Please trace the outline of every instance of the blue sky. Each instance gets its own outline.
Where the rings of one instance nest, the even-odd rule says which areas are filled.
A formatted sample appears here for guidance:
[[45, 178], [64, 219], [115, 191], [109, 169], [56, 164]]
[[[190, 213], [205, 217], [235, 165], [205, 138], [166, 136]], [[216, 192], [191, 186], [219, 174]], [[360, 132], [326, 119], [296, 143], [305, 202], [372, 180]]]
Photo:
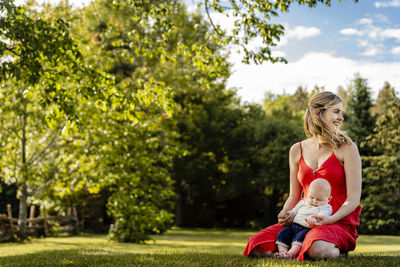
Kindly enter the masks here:
[[285, 49], [289, 61], [298, 60], [302, 55], [308, 51], [332, 52], [345, 57], [357, 60], [373, 60], [376, 62], [394, 62], [400, 60], [400, 51], [395, 54], [391, 51], [396, 47], [400, 47], [400, 21], [399, 17], [400, 7], [400, 1], [373, 1], [361, 0], [357, 3], [350, 1], [334, 1], [331, 7], [327, 7], [322, 5], [313, 9], [303, 6], [293, 6], [289, 13], [283, 14], [278, 18], [274, 20], [279, 23], [291, 25], [301, 25], [307, 27], [314, 27], [320, 30], [320, 33], [312, 38], [305, 38], [301, 40], [291, 42]]
[[[396, 89], [400, 89], [400, 15], [400, 0], [361, 0], [357, 3], [347, 0], [339, 1], [333, 0], [330, 8], [320, 4], [315, 8], [309, 8], [305, 6], [292, 5], [288, 12], [272, 20], [273, 23], [278, 23], [285, 26], [285, 35], [274, 51], [277, 55], [282, 55], [288, 60], [288, 64], [281, 63], [277, 64], [265, 63], [261, 65], [245, 65], [241, 63], [241, 57], [232, 52], [233, 73], [229, 81], [228, 86], [238, 88], [238, 94], [244, 101], [262, 103], [265, 93], [270, 92], [279, 94], [284, 93], [293, 93], [299, 85], [311, 90], [315, 85], [324, 86], [326, 90], [335, 92], [339, 86], [347, 87], [356, 73], [367, 79], [374, 98], [385, 81], [389, 81]], [[231, 27], [232, 22], [218, 14], [213, 14], [213, 19], [227, 29]], [[192, 3], [196, 1], [188, 0]]]
[[[310, 8], [293, 4], [288, 12], [272, 19], [272, 22], [281, 24], [285, 26], [285, 34], [278, 45], [273, 50], [276, 55], [282, 55], [288, 60], [288, 64], [279, 63], [275, 64], [267, 63], [260, 65], [246, 65], [241, 63], [242, 55], [235, 53], [231, 53], [230, 60], [233, 65], [232, 74], [228, 82], [229, 87], [236, 88], [238, 94], [242, 101], [262, 103], [266, 92], [270, 92], [278, 94], [294, 92], [299, 85], [311, 90], [315, 85], [324, 86], [326, 90], [335, 92], [339, 86], [347, 87], [356, 73], [367, 79], [374, 98], [386, 80], [399, 91], [400, 83], [400, 0], [361, 0], [357, 3], [349, 0], [332, 0], [331, 8], [320, 4], [315, 8]], [[220, 14], [211, 13], [214, 23], [218, 23], [227, 30], [232, 28], [232, 20]], [[195, 10], [199, 0], [184, 0], [190, 10]], [[90, 3], [90, 0], [70, 0], [70, 2], [79, 5]], [[260, 40], [255, 40], [252, 44], [256, 48]], [[47, 0], [54, 3], [58, 0]]]

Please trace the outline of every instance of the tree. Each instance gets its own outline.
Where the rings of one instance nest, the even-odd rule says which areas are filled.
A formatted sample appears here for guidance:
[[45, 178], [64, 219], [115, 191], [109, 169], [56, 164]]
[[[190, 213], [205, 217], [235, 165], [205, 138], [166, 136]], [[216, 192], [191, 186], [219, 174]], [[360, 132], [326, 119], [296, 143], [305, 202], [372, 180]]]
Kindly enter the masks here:
[[337, 89], [337, 94], [342, 100], [343, 105], [345, 113], [347, 110], [348, 94], [348, 92], [344, 87], [340, 86]]
[[368, 135], [371, 135], [374, 127], [375, 119], [371, 114], [371, 108], [373, 107], [370, 90], [371, 90], [368, 86], [367, 80], [363, 78], [356, 74], [348, 89], [347, 109], [345, 115], [344, 128], [347, 133], [352, 140], [360, 146], [360, 152], [361, 156], [366, 156], [371, 155], [373, 151], [368, 146], [362, 145]]
[[372, 114], [378, 116], [384, 114], [388, 109], [388, 104], [392, 101], [396, 99], [396, 94], [395, 89], [391, 86], [389, 82], [385, 82], [383, 88], [379, 91], [377, 99], [375, 104], [373, 108], [372, 109]]
[[306, 89], [300, 86], [299, 86], [295, 92], [291, 97], [290, 105], [292, 110], [299, 111], [297, 112], [304, 113], [308, 106], [308, 100], [310, 96], [309, 95]]
[[[92, 118], [90, 134], [91, 138], [99, 149], [95, 152], [102, 161], [97, 165], [105, 179], [97, 180], [100, 188], [105, 188], [110, 194], [106, 208], [113, 221], [109, 233], [110, 238], [126, 242], [142, 242], [150, 238], [149, 234], [165, 232], [173, 223], [173, 182], [170, 177], [171, 159], [178, 150], [172, 146], [171, 132], [167, 130], [169, 117], [173, 109], [171, 86], [159, 77], [165, 74], [163, 68], [170, 69], [167, 65], [177, 61], [176, 56], [179, 52], [179, 47], [173, 43], [175, 34], [179, 34], [179, 29], [170, 25], [174, 18], [171, 14], [181, 6], [177, 3], [154, 2], [150, 4], [125, 1], [114, 2], [106, 0], [94, 2], [96, 9], [91, 6], [77, 12], [83, 15], [77, 17], [75, 34], [82, 37], [82, 42], [87, 48], [83, 53], [98, 68], [114, 77], [117, 90], [123, 100], [121, 104], [97, 114], [97, 118]], [[171, 30], [167, 32], [161, 30], [167, 28]], [[85, 28], [79, 27], [86, 24]]]
[[[55, 146], [63, 128], [72, 127], [74, 121], [79, 123], [79, 117], [75, 111], [75, 100], [77, 95], [83, 95], [89, 97], [97, 94], [97, 99], [105, 99], [108, 92], [101, 89], [106, 82], [103, 76], [88, 67], [82, 62], [79, 50], [68, 29], [68, 23], [62, 20], [41, 19], [34, 16], [30, 16], [23, 8], [17, 7], [9, 0], [0, 2], [0, 11], [2, 15], [0, 19], [0, 53], [2, 60], [0, 71], [0, 79], [2, 83], [0, 100], [4, 107], [1, 112], [1, 120], [3, 124], [3, 129], [1, 133], [2, 145], [1, 149], [2, 155], [3, 177], [7, 183], [17, 183], [20, 204], [19, 213], [20, 238], [24, 239], [26, 235], [27, 200], [55, 179], [54, 166], [51, 159], [58, 156], [48, 152]], [[70, 86], [75, 83], [75, 87]]]
[[400, 101], [397, 97], [386, 104], [386, 111], [378, 117], [374, 131], [374, 133], [367, 138], [365, 144], [375, 148], [376, 155], [365, 157], [364, 160], [368, 162], [368, 167], [364, 168], [363, 177], [363, 197], [362, 201], [363, 211], [361, 215], [361, 231], [372, 234], [396, 234], [400, 232], [400, 213], [397, 207], [400, 196]]

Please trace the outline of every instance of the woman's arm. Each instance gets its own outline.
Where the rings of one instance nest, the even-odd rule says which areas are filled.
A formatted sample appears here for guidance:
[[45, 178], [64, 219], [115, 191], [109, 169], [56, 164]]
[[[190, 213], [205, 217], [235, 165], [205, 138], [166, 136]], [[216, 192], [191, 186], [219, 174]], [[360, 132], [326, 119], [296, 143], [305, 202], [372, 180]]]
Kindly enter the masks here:
[[345, 201], [335, 214], [329, 217], [323, 216], [312, 216], [319, 220], [319, 223], [315, 223], [316, 226], [326, 224], [331, 224], [336, 222], [353, 212], [355, 208], [359, 206], [360, 202], [362, 184], [361, 161], [357, 146], [353, 143], [350, 145], [345, 145], [343, 148], [344, 170], [345, 170], [346, 182], [347, 197]]
[[293, 221], [293, 217], [288, 215], [288, 211], [289, 211], [298, 203], [301, 198], [302, 189], [297, 177], [298, 169], [298, 164], [300, 157], [300, 144], [296, 142], [291, 148], [289, 152], [289, 156], [290, 178], [290, 189], [289, 196], [286, 201], [281, 212], [279, 213], [278, 217], [278, 221], [283, 227], [288, 225]]

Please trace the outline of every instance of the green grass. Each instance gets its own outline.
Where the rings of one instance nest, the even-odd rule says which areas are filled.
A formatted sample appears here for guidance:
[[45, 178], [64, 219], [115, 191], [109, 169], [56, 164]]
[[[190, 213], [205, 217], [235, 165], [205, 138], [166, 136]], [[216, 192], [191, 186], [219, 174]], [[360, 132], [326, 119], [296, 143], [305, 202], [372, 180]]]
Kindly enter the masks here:
[[74, 237], [59, 237], [35, 239], [21, 243], [6, 243], [0, 244], [0, 266], [132, 266], [279, 266], [373, 266], [377, 267], [384, 266], [400, 266], [400, 236], [361, 236], [358, 240], [356, 251], [350, 253], [348, 257], [325, 261], [310, 261], [298, 262], [294, 260], [262, 259], [253, 259], [242, 256], [247, 238], [254, 233], [249, 231], [229, 230], [181, 229], [174, 229], [163, 235], [153, 236], [155, 240], [142, 244], [133, 244], [110, 242], [102, 235], [85, 235]]

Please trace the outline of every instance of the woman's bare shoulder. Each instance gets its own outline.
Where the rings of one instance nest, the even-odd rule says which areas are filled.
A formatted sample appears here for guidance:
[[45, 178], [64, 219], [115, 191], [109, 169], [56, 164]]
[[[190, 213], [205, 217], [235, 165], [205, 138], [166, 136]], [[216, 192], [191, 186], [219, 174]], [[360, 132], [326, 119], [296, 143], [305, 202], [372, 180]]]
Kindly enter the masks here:
[[358, 149], [357, 145], [353, 142], [345, 144], [340, 147], [340, 150], [346, 153], [347, 152], [353, 152], [357, 151], [358, 153]]
[[344, 158], [349, 157], [359, 156], [359, 153], [357, 145], [353, 142], [349, 143], [348, 143], [341, 146], [337, 151], [339, 153], [340, 157], [344, 159]]
[[290, 149], [289, 154], [290, 158], [294, 159], [296, 162], [300, 159], [301, 153], [301, 145], [303, 145], [305, 141], [306, 143], [308, 139], [307, 139], [300, 142], [298, 142], [292, 145]]
[[302, 142], [298, 142], [294, 144], [293, 144], [290, 149], [289, 153], [291, 154], [289, 155], [292, 155], [300, 153], [301, 148], [300, 147], [300, 143]]

